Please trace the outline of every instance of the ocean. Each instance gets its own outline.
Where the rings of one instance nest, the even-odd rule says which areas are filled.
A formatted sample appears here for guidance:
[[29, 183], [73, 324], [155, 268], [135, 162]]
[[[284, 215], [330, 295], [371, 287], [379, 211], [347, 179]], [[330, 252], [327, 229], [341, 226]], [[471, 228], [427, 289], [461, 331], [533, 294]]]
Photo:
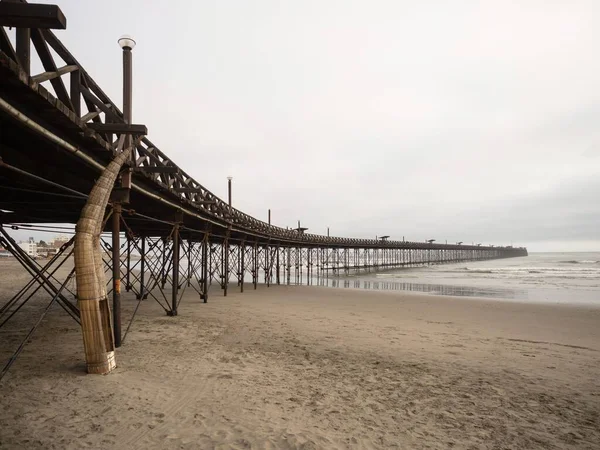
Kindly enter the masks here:
[[477, 297], [548, 303], [583, 304], [600, 304], [600, 252], [590, 252], [564, 253], [532, 253], [526, 257], [447, 264], [344, 275], [325, 278], [313, 278], [312, 284], [339, 288], [408, 291], [417, 293], [466, 297]]

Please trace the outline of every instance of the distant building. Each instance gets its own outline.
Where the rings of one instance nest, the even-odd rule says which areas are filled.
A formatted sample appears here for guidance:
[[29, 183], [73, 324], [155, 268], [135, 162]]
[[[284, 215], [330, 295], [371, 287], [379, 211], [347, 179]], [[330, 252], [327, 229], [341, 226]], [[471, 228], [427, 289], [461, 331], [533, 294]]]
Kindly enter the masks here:
[[36, 257], [38, 256], [37, 251], [37, 245], [33, 237], [30, 237], [28, 241], [24, 242], [20, 242], [18, 245], [30, 256], [32, 257]]
[[49, 246], [53, 248], [58, 249], [68, 242], [70, 237], [62, 235], [61, 236], [57, 236], [52, 239], [49, 244]]
[[49, 257], [51, 257], [59, 253], [60, 249], [60, 248], [47, 247], [43, 249], [44, 253], [44, 256]]
[[11, 257], [12, 255], [7, 249], [0, 245], [0, 257]]

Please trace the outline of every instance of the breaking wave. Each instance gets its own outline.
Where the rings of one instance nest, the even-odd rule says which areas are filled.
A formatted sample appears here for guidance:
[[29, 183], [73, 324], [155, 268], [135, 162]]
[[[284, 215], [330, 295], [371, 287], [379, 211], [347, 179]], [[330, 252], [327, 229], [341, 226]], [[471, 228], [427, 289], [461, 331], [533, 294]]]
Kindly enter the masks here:
[[557, 278], [600, 278], [600, 268], [590, 267], [512, 267], [486, 268], [476, 268], [470, 269], [464, 266], [464, 268], [445, 270], [440, 270], [441, 273], [453, 273], [467, 275], [493, 275], [504, 278], [513, 277], [534, 277], [538, 278], [542, 277]]
[[559, 261], [559, 263], [564, 264], [600, 264], [600, 261], [588, 260], [569, 260], [567, 261]]

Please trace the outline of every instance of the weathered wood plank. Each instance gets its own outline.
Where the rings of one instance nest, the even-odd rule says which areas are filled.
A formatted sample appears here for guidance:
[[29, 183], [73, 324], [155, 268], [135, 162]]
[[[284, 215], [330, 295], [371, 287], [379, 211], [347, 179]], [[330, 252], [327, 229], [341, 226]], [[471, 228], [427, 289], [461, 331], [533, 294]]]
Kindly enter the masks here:
[[8, 2], [2, 1], [0, 4], [0, 26], [6, 26], [24, 28], [66, 29], [66, 18], [60, 9], [57, 5], [35, 4]]
[[17, 62], [29, 77], [30, 71], [30, 52], [31, 36], [30, 29], [26, 28], [18, 28], [16, 31], [16, 52]]
[[107, 133], [121, 134], [125, 134], [146, 135], [148, 131], [146, 126], [142, 124], [109, 123], [94, 123], [86, 125], [98, 132]]
[[[31, 39], [35, 47], [39, 57], [45, 70], [51, 72], [56, 72], [57, 68], [44, 37], [43, 30], [37, 29], [31, 29]], [[62, 79], [60, 78], [54, 78], [50, 80], [53, 88], [59, 100], [72, 110], [73, 106], [70, 99]]]
[[149, 173], [177, 173], [179, 169], [177, 167], [169, 166], [139, 166], [134, 168], [134, 171], [138, 172]]
[[99, 108], [103, 112], [112, 119], [116, 121], [121, 122], [122, 118], [117, 115], [112, 109], [108, 107], [101, 101], [86, 87], [82, 86], [81, 91], [85, 100], [88, 101]]
[[78, 119], [81, 117], [81, 93], [80, 86], [81, 88], [80, 71], [78, 70], [71, 73], [70, 78], [70, 94], [74, 113]]
[[60, 68], [55, 71], [48, 71], [31, 77], [31, 80], [35, 83], [41, 83], [61, 76], [64, 74], [72, 72], [78, 70], [78, 66], [74, 65], [66, 65]]
[[6, 54], [15, 61], [17, 61], [17, 57], [14, 49], [3, 27], [0, 27], [0, 50]]
[[94, 118], [98, 116], [99, 116], [100, 112], [98, 111], [94, 111], [86, 114], [82, 117], [81, 116], [81, 120], [84, 124], [85, 123]]

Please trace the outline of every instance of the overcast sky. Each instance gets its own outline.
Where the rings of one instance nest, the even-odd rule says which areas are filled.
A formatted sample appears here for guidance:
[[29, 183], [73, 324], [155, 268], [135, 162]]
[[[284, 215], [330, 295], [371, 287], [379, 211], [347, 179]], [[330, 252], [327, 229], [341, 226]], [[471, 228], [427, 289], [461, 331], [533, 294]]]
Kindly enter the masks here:
[[148, 125], [150, 139], [189, 174], [216, 194], [226, 199], [227, 175], [233, 176], [233, 206], [264, 220], [271, 207], [274, 225], [295, 226], [298, 219], [312, 232], [355, 237], [370, 237], [387, 234], [397, 239], [455, 241], [524, 245], [535, 251], [600, 249], [600, 1], [559, 1], [306, 1], [116, 1], [91, 2], [56, 0], [67, 17], [67, 30], [55, 32], [115, 103], [121, 104], [121, 55], [116, 39], [126, 32], [137, 40], [134, 56], [134, 122]]

